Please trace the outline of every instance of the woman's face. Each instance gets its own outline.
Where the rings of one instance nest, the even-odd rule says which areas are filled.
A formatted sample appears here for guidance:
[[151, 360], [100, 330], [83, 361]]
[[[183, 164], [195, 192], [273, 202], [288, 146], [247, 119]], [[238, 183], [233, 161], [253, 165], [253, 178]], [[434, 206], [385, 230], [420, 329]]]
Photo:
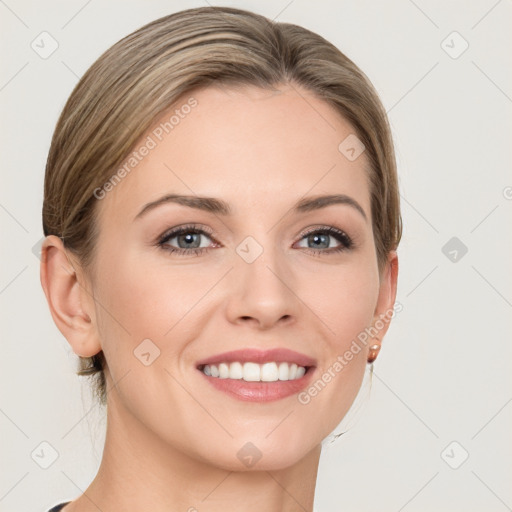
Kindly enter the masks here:
[[[363, 334], [380, 314], [386, 314], [394, 303], [396, 274], [379, 277], [372, 227], [366, 158], [352, 138], [340, 145], [354, 130], [333, 109], [304, 90], [283, 86], [277, 94], [252, 87], [225, 90], [206, 88], [187, 96], [143, 137], [123, 179], [98, 194], [99, 234], [90, 284], [95, 298], [93, 319], [108, 365], [108, 387], [118, 383], [108, 396], [110, 411], [125, 425], [136, 425], [168, 447], [217, 466], [236, 471], [252, 466], [246, 456], [261, 457], [255, 469], [277, 469], [292, 465], [313, 449], [340, 423], [360, 388], [371, 340], [362, 343]], [[214, 363], [220, 372], [231, 371], [228, 379], [205, 374], [200, 364]], [[292, 362], [309, 367], [303, 377], [289, 381], [273, 379], [293, 376]], [[336, 195], [348, 198], [341, 202], [320, 202], [297, 208], [313, 198]], [[163, 200], [166, 196], [187, 196], [189, 201]], [[256, 382], [260, 371], [271, 381]], [[277, 363], [265, 365], [243, 365], [248, 362]], [[249, 352], [229, 355], [224, 353], [245, 350]], [[181, 234], [170, 231], [185, 227]], [[283, 349], [266, 355], [260, 352]]]

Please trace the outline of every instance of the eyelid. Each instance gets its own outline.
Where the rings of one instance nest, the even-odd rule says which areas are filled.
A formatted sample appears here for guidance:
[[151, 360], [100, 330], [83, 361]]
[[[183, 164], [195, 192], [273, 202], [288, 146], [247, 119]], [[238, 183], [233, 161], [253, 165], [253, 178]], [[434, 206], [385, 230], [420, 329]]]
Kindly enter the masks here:
[[[161, 243], [167, 239], [176, 237], [183, 232], [195, 231], [201, 234], [203, 233], [214, 239], [213, 230], [209, 227], [197, 224], [185, 224], [181, 225], [175, 226], [166, 230], [163, 234], [158, 237], [158, 242]], [[173, 235], [172, 237], [169, 235]]]
[[337, 234], [346, 238], [349, 242], [353, 243], [352, 237], [344, 230], [331, 225], [318, 225], [308, 228], [299, 235], [302, 238], [310, 234], [318, 232], [324, 232]]

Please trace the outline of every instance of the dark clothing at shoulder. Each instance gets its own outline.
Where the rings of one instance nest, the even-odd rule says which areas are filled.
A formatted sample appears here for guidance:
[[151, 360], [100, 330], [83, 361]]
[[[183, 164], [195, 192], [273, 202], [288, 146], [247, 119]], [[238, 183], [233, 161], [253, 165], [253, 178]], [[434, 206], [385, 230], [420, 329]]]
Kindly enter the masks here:
[[57, 512], [61, 511], [62, 508], [69, 503], [71, 502], [69, 500], [68, 502], [64, 502], [57, 505], [50, 509], [48, 512]]

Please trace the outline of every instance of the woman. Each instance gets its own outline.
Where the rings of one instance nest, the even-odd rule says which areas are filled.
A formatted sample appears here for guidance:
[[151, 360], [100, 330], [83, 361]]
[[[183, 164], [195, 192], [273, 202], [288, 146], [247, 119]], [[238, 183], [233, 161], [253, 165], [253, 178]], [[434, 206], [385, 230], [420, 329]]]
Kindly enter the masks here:
[[186, 10], [154, 21], [118, 42], [98, 59], [77, 84], [57, 123], [47, 162], [43, 214], [44, 240], [40, 277], [54, 321], [80, 359], [80, 375], [91, 375], [99, 401], [107, 406], [107, 432], [102, 461], [96, 477], [81, 497], [52, 508], [66, 512], [135, 510], [170, 511], [179, 510], [312, 511], [321, 442], [340, 423], [356, 397], [366, 369], [376, 358], [394, 310], [398, 269], [397, 248], [402, 232], [394, 151], [386, 114], [373, 87], [356, 65], [322, 37], [295, 25], [274, 22], [250, 12], [233, 8], [210, 7]]

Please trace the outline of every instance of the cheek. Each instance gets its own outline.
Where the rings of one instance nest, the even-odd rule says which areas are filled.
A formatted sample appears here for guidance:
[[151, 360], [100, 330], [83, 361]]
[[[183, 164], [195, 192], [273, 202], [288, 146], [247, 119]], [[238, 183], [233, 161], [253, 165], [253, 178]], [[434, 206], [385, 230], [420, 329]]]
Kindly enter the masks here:
[[[190, 359], [184, 357], [190, 341], [199, 338], [204, 326], [215, 312], [209, 305], [211, 295], [205, 296], [216, 284], [225, 271], [216, 269], [211, 272], [198, 273], [192, 266], [172, 264], [163, 258], [159, 261], [145, 259], [136, 253], [126, 254], [114, 260], [103, 259], [103, 265], [97, 274], [105, 277], [98, 281], [95, 291], [100, 306], [96, 307], [101, 342], [112, 379], [115, 383], [129, 371], [130, 379], [140, 382], [126, 396], [136, 397], [146, 391], [155, 397], [161, 395], [170, 378], [166, 370], [181, 372], [188, 369], [187, 363]], [[172, 378], [168, 392], [183, 393], [179, 387], [174, 388]], [[141, 397], [141, 406], [146, 407], [147, 397]]]
[[299, 403], [309, 411], [317, 410], [329, 411], [325, 418], [324, 428], [332, 430], [337, 426], [352, 404], [358, 393], [367, 365], [367, 347], [371, 343], [368, 334], [368, 329], [371, 325], [378, 297], [379, 284], [378, 273], [369, 260], [352, 265], [332, 267], [324, 272], [316, 272], [313, 282], [315, 286], [310, 286], [301, 293], [304, 299], [320, 320], [319, 324], [323, 331], [323, 355], [321, 364], [317, 369], [317, 374], [311, 385], [299, 397]]
[[326, 334], [325, 338], [331, 345], [330, 349], [337, 352], [346, 350], [353, 339], [370, 326], [377, 303], [379, 288], [379, 279], [376, 267], [370, 258], [362, 258], [358, 261], [352, 260], [350, 263], [317, 268], [310, 275], [308, 279], [301, 280], [301, 289], [298, 294], [315, 314]]
[[106, 263], [101, 270], [101, 275], [105, 276], [98, 284], [98, 299], [105, 307], [100, 309], [100, 314], [103, 319], [102, 328], [106, 341], [114, 335], [113, 339], [130, 338], [132, 343], [136, 345], [146, 338], [162, 340], [166, 334], [173, 330], [204, 294], [210, 285], [207, 279], [192, 274], [177, 266], [171, 270], [165, 263], [159, 267], [152, 262], [145, 262], [135, 256], [116, 259], [115, 265]]

